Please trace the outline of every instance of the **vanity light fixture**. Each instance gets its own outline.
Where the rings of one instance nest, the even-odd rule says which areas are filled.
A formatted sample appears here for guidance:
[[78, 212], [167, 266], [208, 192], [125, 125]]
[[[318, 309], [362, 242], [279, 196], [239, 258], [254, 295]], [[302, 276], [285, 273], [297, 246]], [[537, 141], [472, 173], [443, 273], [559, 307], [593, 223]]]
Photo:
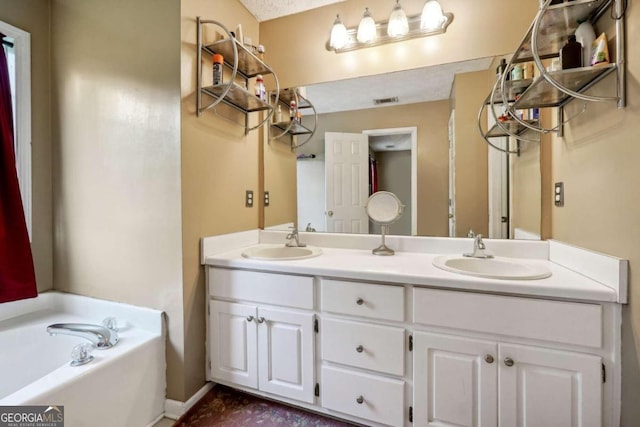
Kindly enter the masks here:
[[370, 12], [368, 8], [365, 8], [365, 11], [361, 20], [358, 27], [357, 34], [356, 38], [358, 42], [363, 43], [368, 43], [374, 41], [376, 37], [376, 25]]
[[339, 14], [337, 14], [331, 32], [329, 46], [334, 49], [338, 50], [343, 48], [347, 44], [348, 38], [347, 30], [345, 26], [340, 19]]
[[388, 21], [375, 22], [367, 7], [357, 28], [346, 28], [338, 14], [332, 26], [330, 39], [326, 46], [327, 50], [332, 50], [338, 53], [397, 42], [415, 38], [435, 35], [445, 33], [453, 18], [453, 13], [443, 13], [437, 0], [427, 0], [423, 8], [423, 14], [407, 17], [398, 0], [397, 0]]
[[406, 14], [403, 9], [398, 0], [396, 0], [396, 3], [390, 15], [387, 27], [387, 33], [389, 37], [401, 37], [407, 35], [409, 32], [409, 25]]

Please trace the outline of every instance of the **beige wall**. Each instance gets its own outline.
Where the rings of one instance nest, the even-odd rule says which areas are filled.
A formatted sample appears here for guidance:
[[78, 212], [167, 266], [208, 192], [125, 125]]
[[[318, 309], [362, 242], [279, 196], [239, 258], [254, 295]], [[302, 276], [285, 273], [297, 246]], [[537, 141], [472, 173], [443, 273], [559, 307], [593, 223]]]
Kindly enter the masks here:
[[179, 0], [104, 1], [96, 0], [53, 0], [51, 4], [51, 30], [54, 196], [55, 218], [54, 281], [55, 289], [111, 300], [162, 309], [168, 313], [168, 396], [174, 398], [184, 397], [184, 357], [180, 193]]
[[50, 2], [46, 0], [0, 0], [0, 20], [31, 33], [31, 72], [32, 148], [32, 247], [38, 290], [42, 291], [53, 288], [53, 227], [51, 153], [51, 125], [50, 96], [51, 92], [50, 69]]
[[[627, 103], [627, 108], [617, 110], [612, 103], [589, 103], [587, 112], [565, 127], [565, 138], [554, 137], [552, 143], [553, 154], [552, 182], [562, 181], [565, 185], [565, 207], [552, 207], [552, 235], [554, 239], [610, 254], [630, 260], [630, 273], [629, 304], [623, 308], [623, 328], [622, 359], [623, 381], [622, 426], [636, 426], [640, 417], [640, 312], [640, 277], [638, 273], [640, 265], [640, 199], [638, 189], [640, 178], [640, 145], [637, 140], [640, 133], [639, 113], [640, 109], [640, 57], [635, 54], [640, 36], [640, 5], [630, 2], [627, 12]], [[594, 89], [593, 94], [615, 94], [614, 78], [609, 77]], [[573, 102], [567, 109], [568, 117], [581, 109], [581, 102]]]
[[[529, 26], [538, 8], [537, 1], [492, 0], [491, 4], [475, 0], [440, 0], [443, 10], [454, 14], [454, 19], [446, 34], [339, 54], [324, 49], [337, 12], [347, 27], [357, 27], [365, 7], [369, 7], [376, 21], [387, 20], [394, 3], [387, 0], [348, 0], [309, 11], [260, 23], [261, 42], [266, 48], [266, 59], [277, 72], [283, 87], [288, 87], [389, 72], [501, 54], [515, 50], [522, 36]], [[401, 4], [408, 16], [421, 13], [424, 0], [404, 0]]]
[[[455, 203], [456, 233], [458, 237], [467, 235], [470, 229], [477, 234], [488, 235], [488, 171], [487, 154], [488, 146], [479, 133], [477, 125], [478, 110], [485, 99], [490, 88], [487, 82], [487, 71], [459, 74], [455, 76], [453, 92], [453, 105], [455, 109], [455, 123], [454, 127], [455, 141]], [[482, 122], [486, 124], [486, 111], [483, 116]], [[448, 159], [445, 168], [448, 174]], [[444, 188], [448, 189], [448, 181]]]
[[324, 153], [324, 133], [333, 131], [361, 133], [361, 130], [395, 128], [417, 126], [418, 148], [418, 207], [418, 235], [446, 236], [448, 232], [447, 212], [448, 198], [448, 139], [447, 132], [449, 109], [448, 100], [434, 102], [388, 107], [319, 115], [317, 135], [307, 144], [299, 149], [297, 153]]
[[[275, 226], [297, 222], [297, 202], [296, 157], [297, 151], [291, 149], [291, 136], [287, 135], [278, 139], [266, 140], [261, 146], [263, 158], [261, 162], [264, 183], [260, 187], [269, 192], [270, 205], [264, 208], [264, 222], [259, 225], [263, 227]], [[302, 143], [306, 140], [307, 136], [294, 137], [293, 144]], [[281, 131], [277, 129], [273, 135], [277, 136]], [[258, 200], [262, 201], [262, 192]], [[307, 224], [300, 224], [299, 227], [303, 227]]]
[[[252, 190], [258, 195], [259, 144], [260, 132], [254, 131], [245, 136], [244, 129], [218, 117], [213, 111], [206, 111], [201, 117], [196, 117], [196, 16], [209, 20], [216, 20], [233, 30], [238, 24], [242, 24], [244, 36], [258, 42], [258, 23], [238, 1], [213, 2], [208, 0], [190, 0], [181, 2], [181, 112], [182, 228], [183, 232], [182, 245], [184, 269], [183, 282], [185, 351], [184, 356], [184, 388], [177, 396], [188, 398], [205, 383], [205, 308], [206, 304], [204, 268], [200, 266], [199, 241], [201, 237], [257, 228], [259, 219], [258, 196], [253, 208], [245, 208], [245, 190]], [[211, 59], [205, 55], [202, 62], [206, 65], [204, 73], [205, 84], [211, 84]], [[208, 25], [204, 30], [205, 42], [214, 40], [217, 27]], [[258, 123], [255, 113], [252, 118], [252, 123]], [[229, 112], [220, 108], [221, 115]]]

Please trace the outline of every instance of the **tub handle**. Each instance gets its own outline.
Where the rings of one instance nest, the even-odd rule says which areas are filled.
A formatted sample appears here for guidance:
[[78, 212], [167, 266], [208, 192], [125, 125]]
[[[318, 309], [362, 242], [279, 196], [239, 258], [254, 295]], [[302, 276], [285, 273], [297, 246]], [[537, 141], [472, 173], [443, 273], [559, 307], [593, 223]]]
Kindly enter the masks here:
[[94, 344], [88, 343], [83, 343], [75, 346], [72, 351], [71, 355], [72, 359], [70, 365], [74, 367], [83, 365], [90, 362], [95, 358], [90, 354], [95, 348]]

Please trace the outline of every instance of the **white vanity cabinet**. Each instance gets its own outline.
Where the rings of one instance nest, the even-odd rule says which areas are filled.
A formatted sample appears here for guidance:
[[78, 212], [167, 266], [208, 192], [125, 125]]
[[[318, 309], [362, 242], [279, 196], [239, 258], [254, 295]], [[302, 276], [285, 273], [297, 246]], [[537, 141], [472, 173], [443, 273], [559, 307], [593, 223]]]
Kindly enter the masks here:
[[[418, 324], [414, 333], [414, 415], [418, 426], [601, 426], [603, 422], [602, 411], [602, 358], [599, 350], [602, 344], [602, 306], [595, 304], [553, 301], [414, 288], [414, 323]], [[544, 347], [510, 343], [524, 338], [551, 341]], [[580, 351], [568, 351], [553, 347], [566, 346], [567, 342], [580, 344]], [[496, 339], [478, 339], [464, 334], [487, 335]], [[429, 325], [437, 327], [439, 332], [429, 332]], [[453, 328], [450, 333], [442, 332], [444, 328]], [[590, 354], [585, 353], [589, 346], [593, 347]]]
[[320, 287], [322, 319], [320, 329], [322, 363], [321, 368], [321, 400], [324, 408], [384, 425], [403, 426], [407, 418], [408, 406], [405, 402], [405, 360], [408, 338], [403, 322], [405, 318], [405, 288], [400, 286], [321, 279]]
[[209, 289], [208, 355], [210, 363], [208, 379], [222, 383], [239, 385], [252, 388], [276, 395], [313, 404], [315, 383], [314, 364], [314, 326], [315, 314], [308, 310], [313, 308], [313, 278], [305, 276], [296, 276], [210, 268], [208, 273]]

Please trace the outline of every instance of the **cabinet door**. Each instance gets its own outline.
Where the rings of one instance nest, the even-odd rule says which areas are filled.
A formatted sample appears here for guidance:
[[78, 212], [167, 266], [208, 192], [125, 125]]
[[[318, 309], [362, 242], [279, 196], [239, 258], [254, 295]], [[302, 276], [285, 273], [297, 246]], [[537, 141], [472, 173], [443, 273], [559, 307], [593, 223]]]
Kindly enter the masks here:
[[300, 312], [259, 307], [258, 312], [258, 335], [259, 349], [258, 353], [259, 367], [259, 390], [310, 403], [314, 403], [314, 345], [313, 314]]
[[501, 426], [534, 426], [579, 427], [602, 426], [601, 358], [585, 354], [508, 344], [500, 344], [500, 394], [499, 417]]
[[497, 425], [497, 344], [493, 342], [454, 336], [420, 332], [414, 332], [414, 414], [416, 426], [455, 426], [484, 427]]
[[209, 321], [210, 341], [211, 374], [214, 379], [222, 380], [249, 387], [257, 388], [258, 384], [257, 373], [257, 332], [255, 320], [257, 306], [211, 300]]

